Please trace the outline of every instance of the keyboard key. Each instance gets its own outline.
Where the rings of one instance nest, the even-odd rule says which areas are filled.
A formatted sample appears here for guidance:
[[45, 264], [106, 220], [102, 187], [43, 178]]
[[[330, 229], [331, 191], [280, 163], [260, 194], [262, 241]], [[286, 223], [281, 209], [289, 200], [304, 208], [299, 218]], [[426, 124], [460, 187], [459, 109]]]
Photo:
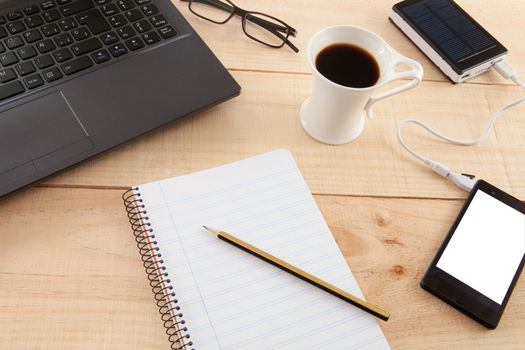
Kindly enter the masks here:
[[3, 83], [10, 81], [16, 78], [17, 77], [16, 74], [12, 68], [5, 68], [7, 69], [0, 70], [0, 82]]
[[44, 55], [34, 59], [34, 62], [39, 69], [43, 69], [48, 67], [54, 65], [54, 62], [50, 55]]
[[60, 30], [58, 26], [54, 23], [50, 23], [42, 27], [41, 29], [43, 33], [46, 37], [50, 37], [56, 35], [60, 33]]
[[4, 38], [4, 37], [8, 36], [8, 34], [4, 27], [0, 27], [0, 38]]
[[76, 41], [80, 41], [85, 39], [91, 36], [89, 32], [86, 27], [81, 27], [72, 31], [71, 32], [72, 36], [74, 37]]
[[77, 23], [76, 22], [73, 18], [69, 17], [70, 18], [66, 18], [59, 21], [58, 24], [62, 29], [64, 31], [68, 31], [72, 29], [77, 27]]
[[11, 52], [7, 52], [7, 53], [0, 54], [0, 61], [4, 67], [6, 67], [13, 64], [18, 62], [19, 61], [18, 58], [15, 53]]
[[19, 75], [23, 76], [27, 75], [36, 71], [36, 69], [32, 62], [31, 61], [27, 61], [16, 65], [15, 67], [18, 72]]
[[143, 48], [145, 45], [140, 38], [136, 37], [131, 39], [130, 39], [125, 42], [126, 46], [128, 47], [130, 51], [134, 51]]
[[56, 62], [61, 63], [66, 61], [72, 58], [73, 56], [68, 48], [63, 48], [58, 50], [57, 50], [52, 53], [53, 56], [56, 61]]
[[6, 27], [8, 32], [12, 34], [15, 34], [23, 31], [26, 30], [26, 27], [22, 21], [18, 21], [14, 22], [8, 23]]
[[29, 6], [23, 9], [24, 13], [28, 16], [30, 16], [32, 15], [40, 12], [40, 9], [36, 6]]
[[126, 18], [123, 15], [119, 14], [109, 18], [109, 21], [113, 27], [118, 28], [116, 27], [120, 27], [128, 23], [127, 22]]
[[3, 44], [0, 42], [0, 53], [2, 53], [6, 51], [6, 50]]
[[103, 5], [111, 1], [112, 0], [94, 0], [96, 5]]
[[69, 16], [89, 9], [93, 8], [94, 6], [91, 0], [78, 0], [77, 2], [71, 3], [60, 8], [61, 13], [65, 16]]
[[167, 27], [160, 28], [158, 31], [162, 38], [167, 39], [176, 35], [177, 34], [175, 30], [170, 26], [165, 26]]
[[123, 27], [118, 29], [117, 32], [122, 39], [127, 39], [132, 37], [136, 35], [135, 32], [132, 27], [128, 25], [128, 26]]
[[144, 14], [149, 17], [158, 13], [159, 13], [159, 11], [157, 7], [153, 4], [146, 4], [148, 5], [141, 6], [141, 9]]
[[25, 60], [37, 56], [37, 53], [33, 46], [26, 46], [19, 49], [18, 50], [18, 54], [22, 60]]
[[18, 81], [15, 81], [10, 83], [0, 86], [0, 100], [4, 100], [8, 98], [16, 95], [21, 93], [25, 91], [25, 89], [22, 84]]
[[40, 6], [42, 10], [47, 10], [52, 8], [56, 6], [55, 5], [53, 1], [49, 0], [47, 1], [42, 2]]
[[147, 20], [143, 20], [133, 24], [138, 33], [143, 33], [148, 31], [152, 29], [152, 27], [148, 21]]
[[135, 0], [135, 3], [140, 6], [141, 5], [146, 4], [150, 2], [150, 0]]
[[23, 36], [27, 43], [32, 43], [34, 42], [42, 39], [42, 36], [38, 29], [33, 29], [35, 30], [30, 30], [24, 33]]
[[48, 82], [52, 82], [59, 79], [63, 77], [62, 73], [60, 71], [57, 67], [53, 67], [43, 71], [42, 74], [46, 80]]
[[149, 45], [151, 45], [161, 40], [160, 36], [154, 31], [141, 35], [145, 43]]
[[98, 9], [94, 9], [81, 14], [76, 17], [78, 22], [83, 25], [87, 25], [90, 31], [95, 35], [106, 31], [111, 29], [108, 23], [101, 13]]
[[132, 0], [118, 0], [117, 3], [117, 4], [120, 8], [122, 11], [126, 11], [131, 9], [135, 7], [135, 5]]
[[109, 49], [112, 56], [117, 57], [121, 56], [127, 53], [128, 52], [126, 48], [121, 42], [110, 47]]
[[43, 14], [42, 14], [44, 18], [47, 22], [52, 22], [57, 20], [61, 18], [60, 13], [55, 9], [51, 9], [51, 10], [43, 12]]
[[5, 40], [6, 46], [10, 49], [14, 49], [20, 47], [24, 45], [24, 40], [23, 42], [22, 38], [18, 35], [10, 37], [6, 39]]
[[107, 51], [103, 49], [102, 49], [91, 54], [91, 56], [96, 63], [99, 64], [103, 62], [108, 61], [111, 57]]
[[69, 33], [63, 33], [59, 35], [57, 35], [54, 39], [54, 40], [57, 46], [61, 47], [66, 46], [73, 43], [73, 39]]
[[60, 66], [66, 75], [70, 75], [93, 66], [93, 63], [91, 59], [87, 56], [83, 56], [81, 57], [73, 60], [66, 63]]
[[102, 44], [98, 38], [90, 38], [90, 39], [80, 42], [70, 47], [76, 56], [79, 56], [89, 52], [93, 51], [102, 47]]
[[127, 19], [131, 22], [134, 22], [143, 18], [144, 17], [141, 11], [137, 9], [133, 9], [129, 11], [124, 12]]
[[68, 3], [72, 1], [73, 0], [56, 0], [58, 5], [60, 5], [58, 6], [66, 4]]
[[38, 73], [25, 78], [24, 77], [24, 82], [26, 85], [28, 89], [33, 89], [40, 86], [44, 84], [44, 82], [40, 75]]
[[11, 21], [14, 21], [20, 19], [24, 17], [24, 15], [22, 11], [12, 11], [7, 14], [7, 19]]
[[166, 19], [163, 15], [155, 15], [157, 16], [153, 16], [149, 19], [151, 23], [154, 27], [161, 27], [168, 24], [167, 20]]
[[36, 44], [37, 48], [41, 54], [46, 53], [55, 49], [56, 47], [53, 42], [53, 41], [49, 39], [44, 39], [46, 40], [41, 41]]
[[118, 7], [114, 4], [109, 4], [101, 7], [101, 9], [104, 15], [109, 17], [110, 16], [116, 15], [119, 11]]
[[110, 32], [105, 34], [104, 34], [100, 37], [102, 41], [105, 45], [110, 45], [118, 41], [119, 40], [115, 32]]
[[35, 28], [45, 23], [40, 15], [32, 15], [34, 16], [27, 17], [25, 20], [25, 22], [28, 28]]
[[6, 17], [4, 16], [0, 16], [0, 25], [2, 25], [6, 23], [7, 21]]

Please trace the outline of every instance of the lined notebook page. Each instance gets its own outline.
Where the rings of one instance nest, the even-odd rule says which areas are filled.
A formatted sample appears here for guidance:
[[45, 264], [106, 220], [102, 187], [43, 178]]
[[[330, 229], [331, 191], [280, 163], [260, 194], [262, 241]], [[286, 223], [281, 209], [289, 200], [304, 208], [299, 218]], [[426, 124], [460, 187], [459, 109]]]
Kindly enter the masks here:
[[201, 227], [205, 225], [221, 229], [357, 296], [364, 298], [289, 151], [279, 150], [209, 170], [139, 186], [141, 194], [163, 258], [188, 328], [195, 350], [226, 349], [388, 349], [389, 345], [373, 317], [351, 305], [245, 252], [226, 243]]

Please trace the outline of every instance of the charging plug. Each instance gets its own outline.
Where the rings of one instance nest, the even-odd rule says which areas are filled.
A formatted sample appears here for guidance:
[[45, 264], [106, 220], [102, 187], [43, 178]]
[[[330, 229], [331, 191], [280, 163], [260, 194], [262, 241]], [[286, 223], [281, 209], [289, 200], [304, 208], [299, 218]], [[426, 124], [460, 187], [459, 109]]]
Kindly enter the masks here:
[[505, 79], [510, 79], [513, 77], [517, 76], [517, 75], [516, 71], [506, 62], [507, 61], [501, 60], [494, 65], [495, 70]]
[[430, 162], [428, 164], [433, 171], [441, 176], [446, 178], [453, 182], [458, 187], [465, 191], [470, 192], [474, 186], [476, 182], [474, 175], [464, 174], [460, 174], [453, 172], [446, 166], [441, 163], [437, 162]]

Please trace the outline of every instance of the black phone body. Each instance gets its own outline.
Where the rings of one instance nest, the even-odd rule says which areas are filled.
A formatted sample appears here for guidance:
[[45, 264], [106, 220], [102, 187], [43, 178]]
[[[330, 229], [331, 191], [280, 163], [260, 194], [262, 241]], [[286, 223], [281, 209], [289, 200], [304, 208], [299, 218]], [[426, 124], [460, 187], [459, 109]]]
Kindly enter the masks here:
[[405, 0], [394, 5], [389, 17], [392, 22], [448, 77], [454, 82], [461, 82], [487, 71], [507, 54], [507, 49], [456, 3], [452, 0]]
[[478, 180], [421, 282], [421, 287], [488, 328], [492, 329], [496, 328], [525, 263], [525, 204], [512, 196], [482, 180]]

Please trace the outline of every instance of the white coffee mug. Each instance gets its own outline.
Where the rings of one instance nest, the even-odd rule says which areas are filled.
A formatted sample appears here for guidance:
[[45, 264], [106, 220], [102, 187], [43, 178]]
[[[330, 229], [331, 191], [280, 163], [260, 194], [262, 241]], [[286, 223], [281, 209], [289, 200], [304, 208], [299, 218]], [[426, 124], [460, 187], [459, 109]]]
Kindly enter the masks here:
[[[345, 144], [357, 138], [361, 133], [364, 127], [364, 112], [370, 119], [372, 115], [371, 106], [382, 99], [415, 87], [420, 83], [423, 77], [423, 68], [418, 62], [403, 56], [397, 52], [380, 37], [374, 33], [362, 28], [344, 25], [329, 27], [319, 32], [310, 39], [307, 49], [307, 56], [314, 78], [314, 86], [312, 95], [303, 104], [300, 111], [300, 117], [303, 128], [314, 138], [321, 142], [329, 144]], [[329, 46], [343, 43], [352, 44], [364, 49], [374, 57], [380, 68], [379, 78], [375, 85], [365, 88], [355, 88], [343, 86], [331, 81], [322, 75], [316, 68], [316, 58], [320, 51]], [[402, 79], [411, 79], [411, 81], [375, 96], [371, 96], [375, 90], [393, 81]], [[401, 65], [409, 66], [411, 70], [399, 72], [395, 70]]]

